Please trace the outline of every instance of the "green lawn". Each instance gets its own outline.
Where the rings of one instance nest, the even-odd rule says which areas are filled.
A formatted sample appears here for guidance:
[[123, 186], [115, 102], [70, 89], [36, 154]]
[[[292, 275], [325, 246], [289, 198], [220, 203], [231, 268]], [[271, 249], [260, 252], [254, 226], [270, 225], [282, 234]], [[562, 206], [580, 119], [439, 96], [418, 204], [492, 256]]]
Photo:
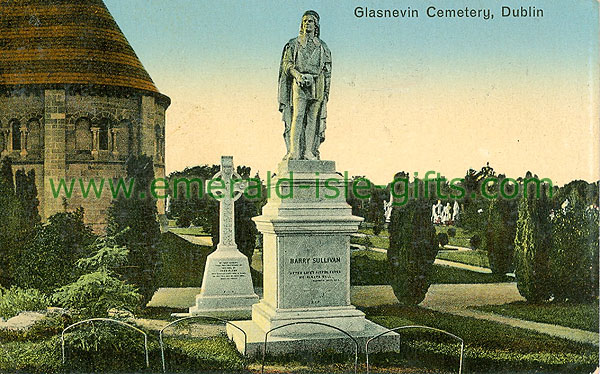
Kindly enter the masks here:
[[437, 234], [442, 233], [447, 233], [448, 229], [452, 228], [456, 229], [456, 233], [455, 237], [449, 237], [449, 245], [457, 246], [461, 247], [470, 248], [470, 240], [473, 234], [466, 230], [460, 227], [452, 226], [439, 226], [435, 226]]
[[494, 305], [478, 307], [477, 309], [502, 315], [531, 321], [554, 324], [574, 328], [597, 332], [599, 331], [599, 309], [598, 300], [594, 303], [573, 304], [563, 303], [555, 303], [551, 302], [534, 304], [533, 303], [519, 302], [501, 305]]
[[[423, 325], [445, 330], [463, 338], [465, 343], [464, 373], [591, 373], [598, 361], [598, 352], [595, 346], [578, 343], [493, 322], [451, 315], [422, 308], [394, 305], [365, 309], [368, 318], [388, 328], [410, 325]], [[141, 338], [135, 334], [131, 335], [134, 339], [107, 349], [100, 346], [94, 349], [92, 344], [83, 349], [82, 342], [75, 340], [76, 334], [67, 338], [67, 362], [64, 366], [61, 361], [59, 330], [53, 330], [51, 337], [37, 329], [37, 335], [20, 333], [20, 338], [3, 339], [0, 348], [0, 372], [54, 373], [73, 372], [138, 372], [161, 373], [160, 353], [156, 331], [149, 331], [149, 346], [150, 370], [144, 368], [143, 347]], [[379, 373], [456, 373], [459, 346], [455, 341], [437, 333], [406, 330], [401, 332], [402, 344], [399, 353], [370, 355], [370, 362]], [[260, 361], [247, 359], [241, 356], [224, 335], [198, 339], [171, 336], [165, 339], [168, 372], [229, 373], [256, 373], [260, 366]], [[321, 373], [348, 372], [348, 357], [336, 353], [332, 351], [298, 357], [279, 356], [269, 360], [268, 373]], [[360, 356], [359, 362], [364, 363], [364, 356]]]
[[204, 236], [210, 236], [210, 233], [205, 233], [201, 227], [177, 228], [179, 227], [171, 227], [170, 226], [169, 231], [174, 233], [183, 235]]
[[[97, 351], [90, 344], [86, 351], [79, 349], [74, 349], [66, 338], [66, 346], [67, 360], [65, 364], [61, 363], [60, 334], [47, 339], [32, 341], [16, 341], [5, 343], [0, 347], [0, 372], [49, 373], [79, 372], [96, 373], [131, 373], [135, 372], [158, 373], [163, 372], [157, 335], [153, 332], [149, 336], [149, 349], [150, 369], [146, 369], [144, 363], [143, 344], [136, 344], [132, 346], [115, 349], [107, 349], [99, 346]], [[175, 338], [170, 337], [164, 339], [166, 360], [171, 370], [180, 372], [229, 373], [240, 372], [246, 368], [248, 360], [240, 355], [230, 341], [225, 337], [216, 337], [204, 339], [197, 339]]]
[[489, 261], [487, 251], [482, 250], [462, 251], [449, 250], [447, 251], [439, 251], [436, 258], [440, 259], [462, 263], [470, 265], [478, 266], [482, 267], [489, 268]]
[[[352, 285], [374, 285], [389, 284], [389, 274], [390, 270], [387, 261], [386, 254], [372, 251], [356, 251], [351, 254], [351, 281]], [[471, 283], [491, 283], [512, 281], [512, 279], [504, 276], [500, 276], [492, 274], [483, 274], [449, 267], [434, 265], [431, 277], [432, 283], [452, 284]]]
[[[418, 307], [405, 307], [396, 305], [374, 308], [365, 310], [369, 319], [390, 328], [407, 325], [423, 325], [438, 328], [452, 333], [464, 339], [465, 345], [465, 366], [463, 372], [495, 373], [500, 372], [512, 373], [530, 370], [539, 373], [559, 372], [570, 373], [591, 373], [598, 363], [598, 350], [595, 346], [578, 343], [523, 329], [515, 328], [493, 322], [441, 313]], [[445, 367], [457, 368], [458, 344], [435, 333], [419, 333], [408, 330], [402, 333], [406, 345], [404, 357], [413, 357], [417, 360], [425, 361], [430, 367], [439, 364]], [[388, 365], [394, 365], [394, 358], [387, 355], [374, 357], [371, 362], [382, 365], [384, 358]]]
[[[371, 247], [387, 249], [389, 248], [389, 232], [384, 229], [376, 237], [374, 234], [372, 228], [360, 228], [359, 232], [368, 236], [371, 243]], [[449, 245], [470, 248], [470, 238], [473, 236], [469, 232], [459, 227], [454, 227], [456, 230], [456, 234], [454, 238], [449, 237]], [[441, 226], [435, 226], [436, 230], [436, 233], [447, 233], [447, 230], [451, 227]], [[353, 237], [353, 243], [365, 245], [364, 243], [360, 243]]]
[[372, 247], [376, 248], [389, 249], [389, 241], [388, 237], [374, 236], [370, 237], [370, 238], [372, 245]]
[[171, 232], [161, 234], [160, 245], [161, 266], [158, 278], [158, 283], [163, 287], [191, 287], [198, 286], [202, 283], [203, 272], [207, 256], [213, 251], [211, 247], [195, 245]]
[[[372, 236], [374, 235], [373, 229], [371, 228], [360, 228], [358, 231], [361, 233]], [[384, 237], [389, 237], [389, 233], [387, 229], [383, 229], [379, 234], [379, 236]]]

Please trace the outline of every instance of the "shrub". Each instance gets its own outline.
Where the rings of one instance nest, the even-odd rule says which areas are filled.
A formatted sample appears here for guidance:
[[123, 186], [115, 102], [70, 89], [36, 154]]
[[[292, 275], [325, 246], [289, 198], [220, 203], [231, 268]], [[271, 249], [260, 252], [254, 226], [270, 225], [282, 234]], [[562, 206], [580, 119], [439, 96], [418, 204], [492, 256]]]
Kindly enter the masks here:
[[9, 289], [0, 289], [0, 317], [7, 319], [14, 317], [23, 311], [40, 311], [45, 310], [49, 305], [49, 299], [42, 293], [35, 289], [22, 289], [14, 286]]
[[450, 238], [454, 238], [456, 235], [456, 229], [454, 228], [449, 228], [447, 231], [447, 233]]
[[448, 233], [440, 233], [438, 234], [437, 235], [437, 239], [439, 243], [440, 246], [443, 247], [449, 243]]
[[127, 266], [121, 269], [121, 274], [126, 281], [137, 286], [143, 296], [143, 303], [149, 301], [157, 287], [156, 280], [160, 270], [158, 241], [160, 237], [160, 226], [158, 221], [156, 201], [152, 196], [150, 189], [151, 184], [154, 179], [154, 172], [153, 161], [149, 156], [130, 157], [127, 162], [127, 180], [135, 182], [131, 198], [119, 196], [109, 208], [107, 234], [114, 237], [119, 245], [127, 248], [129, 252]]
[[116, 245], [116, 239], [112, 237], [97, 239], [93, 246], [94, 250], [91, 256], [78, 261], [77, 266], [83, 271], [89, 272], [83, 275], [76, 281], [61, 288], [53, 295], [53, 299], [62, 306], [73, 310], [83, 317], [107, 317], [109, 309], [113, 308], [130, 310], [134, 310], [139, 303], [141, 296], [137, 291], [135, 287], [118, 279], [116, 274], [113, 270], [126, 262], [128, 254], [127, 249]]
[[60, 334], [64, 328], [73, 323], [73, 320], [68, 313], [50, 311], [45, 316], [45, 317], [35, 322], [29, 329], [23, 330], [0, 329], [0, 342], [23, 341], [27, 341], [32, 342], [47, 339]]
[[384, 226], [385, 222], [385, 197], [389, 195], [389, 194], [386, 190], [382, 190], [376, 187], [373, 187], [370, 192], [371, 192], [371, 196], [368, 202], [367, 221], [373, 223], [373, 233], [377, 236], [382, 230]]
[[[67, 358], [66, 368], [79, 372], [139, 372], [145, 369], [144, 344], [144, 338], [142, 334], [127, 327], [115, 323], [95, 321], [81, 325], [65, 334], [65, 342]], [[156, 346], [155, 337], [149, 335], [150, 344]]]
[[368, 248], [374, 247], [373, 246], [372, 242], [369, 236], [365, 235], [365, 236], [352, 237], [351, 239], [351, 243], [354, 244], [360, 245], [365, 247], [365, 249], [370, 249]]
[[477, 249], [480, 247], [481, 243], [481, 239], [479, 235], [477, 233], [470, 238], [470, 245], [472, 249]]
[[433, 224], [430, 218], [429, 202], [419, 199], [411, 199], [405, 206], [395, 207], [392, 213], [389, 231], [390, 235], [390, 244], [387, 254], [392, 271], [390, 282], [397, 298], [401, 304], [418, 304], [423, 300], [430, 285], [429, 275], [439, 247]]
[[518, 217], [515, 240], [514, 259], [514, 264], [518, 290], [523, 297], [530, 301], [538, 302], [548, 299], [550, 295], [549, 284], [549, 270], [548, 257], [551, 246], [551, 227], [549, 218], [551, 207], [543, 192], [538, 200], [531, 194], [526, 198], [522, 198], [519, 203]]
[[492, 272], [498, 274], [504, 274], [512, 270], [512, 263], [514, 248], [514, 242], [516, 231], [516, 224], [518, 213], [515, 202], [511, 200], [496, 199], [492, 201], [489, 208], [487, 226], [485, 235], [485, 246], [487, 251]]
[[34, 233], [25, 250], [20, 254], [16, 268], [15, 283], [22, 288], [35, 288], [46, 294], [50, 294], [57, 288], [75, 280], [79, 275], [75, 266], [76, 261], [85, 254], [85, 250], [93, 241], [95, 237], [90, 228], [83, 223], [84, 212], [81, 208], [73, 212], [61, 212], [50, 217], [46, 225], [36, 227]]
[[[24, 209], [21, 201], [15, 192], [15, 188], [12, 169], [12, 160], [8, 157], [4, 157], [0, 165], [0, 221], [2, 224], [0, 226], [0, 285], [8, 286], [15, 284], [14, 278], [19, 272], [15, 267], [20, 263], [19, 256], [23, 251], [29, 237], [31, 237], [31, 231], [35, 223], [28, 220], [28, 212]], [[19, 178], [19, 182], [23, 179]]]
[[552, 248], [549, 255], [549, 266], [552, 282], [552, 293], [556, 301], [590, 301], [598, 298], [598, 210], [586, 208], [584, 200], [574, 189], [568, 196], [569, 204], [565, 209], [559, 209], [553, 222]]

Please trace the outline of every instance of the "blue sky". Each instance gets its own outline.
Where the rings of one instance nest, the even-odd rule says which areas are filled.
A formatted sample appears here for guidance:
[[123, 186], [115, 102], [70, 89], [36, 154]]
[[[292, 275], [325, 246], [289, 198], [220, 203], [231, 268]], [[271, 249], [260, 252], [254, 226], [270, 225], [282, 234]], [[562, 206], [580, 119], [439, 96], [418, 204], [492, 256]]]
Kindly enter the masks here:
[[[479, 168], [488, 161], [499, 171], [520, 175], [529, 169], [564, 183], [576, 178], [598, 179], [597, 112], [598, 94], [598, 5], [595, 0], [557, 1], [278, 1], [104, 0], [113, 15], [160, 90], [174, 100], [167, 117], [167, 167], [170, 171], [201, 163], [217, 163], [219, 154], [234, 154], [237, 160], [262, 171], [274, 168], [284, 151], [275, 99], [279, 59], [284, 42], [297, 35], [301, 14], [307, 9], [316, 9], [321, 17], [321, 36], [332, 51], [334, 64], [332, 94], [328, 123], [328, 140], [323, 144], [324, 158], [338, 160], [338, 167], [380, 180], [400, 169], [411, 171], [436, 169], [449, 176], [461, 176], [468, 167]], [[424, 13], [428, 6], [443, 8], [491, 8], [495, 19], [432, 19]], [[353, 15], [356, 5], [376, 9], [419, 9], [420, 18], [360, 19]], [[544, 18], [500, 18], [502, 6], [533, 6], [544, 11]], [[375, 138], [350, 155], [339, 144], [356, 144], [356, 137], [371, 136]], [[260, 153], [247, 144], [249, 131], [255, 133]], [[566, 154], [571, 146], [585, 150], [576, 158]], [[364, 160], [381, 146], [380, 161]], [[448, 158], [447, 145], [454, 149]]]

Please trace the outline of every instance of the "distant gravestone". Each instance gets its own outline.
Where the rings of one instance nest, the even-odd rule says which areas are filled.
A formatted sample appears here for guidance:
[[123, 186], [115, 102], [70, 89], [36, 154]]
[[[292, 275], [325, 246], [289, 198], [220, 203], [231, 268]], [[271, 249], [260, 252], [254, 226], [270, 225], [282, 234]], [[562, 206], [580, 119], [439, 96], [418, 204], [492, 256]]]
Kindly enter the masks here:
[[250, 318], [252, 305], [258, 302], [258, 296], [254, 293], [248, 258], [238, 250], [235, 240], [234, 213], [234, 203], [241, 195], [245, 185], [238, 174], [234, 172], [232, 156], [223, 156], [221, 160], [221, 170], [213, 177], [213, 181], [221, 179], [223, 188], [218, 192], [220, 205], [220, 219], [219, 242], [215, 251], [207, 257], [200, 294], [196, 295], [196, 305], [188, 309], [191, 315], [207, 314], [227, 317]]

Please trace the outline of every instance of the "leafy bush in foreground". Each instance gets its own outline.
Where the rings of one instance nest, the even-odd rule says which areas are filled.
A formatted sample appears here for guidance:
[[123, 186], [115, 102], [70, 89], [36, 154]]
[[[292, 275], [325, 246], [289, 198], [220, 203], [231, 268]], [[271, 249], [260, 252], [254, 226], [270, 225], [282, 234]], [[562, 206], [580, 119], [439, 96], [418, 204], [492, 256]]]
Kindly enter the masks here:
[[9, 289], [4, 289], [0, 288], [0, 317], [6, 319], [12, 318], [23, 311], [41, 311], [46, 309], [49, 305], [49, 301], [47, 297], [39, 291], [35, 289], [22, 289], [14, 286]]
[[106, 317], [109, 309], [113, 308], [130, 310], [134, 310], [137, 306], [141, 297], [134, 286], [126, 283], [117, 278], [118, 274], [113, 271], [127, 261], [128, 252], [126, 248], [117, 245], [114, 237], [96, 239], [94, 245], [95, 249], [91, 257], [80, 259], [76, 265], [85, 273], [76, 281], [59, 289], [53, 296], [54, 300], [64, 307], [72, 309], [82, 316], [87, 317]]

